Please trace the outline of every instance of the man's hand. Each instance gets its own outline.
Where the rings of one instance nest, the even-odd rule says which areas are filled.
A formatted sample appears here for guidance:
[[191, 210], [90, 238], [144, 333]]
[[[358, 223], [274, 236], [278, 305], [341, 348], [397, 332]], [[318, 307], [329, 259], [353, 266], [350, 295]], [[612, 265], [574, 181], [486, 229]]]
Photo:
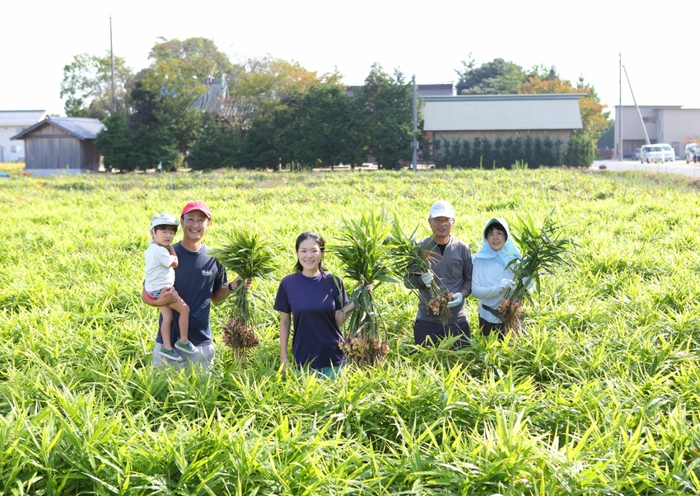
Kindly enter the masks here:
[[423, 283], [426, 287], [426, 288], [430, 287], [431, 284], [434, 278], [434, 274], [430, 271], [423, 273], [420, 276]]
[[141, 297], [144, 304], [155, 307], [161, 307], [169, 305], [174, 303], [178, 300], [179, 296], [176, 290], [175, 291], [174, 287], [163, 288], [157, 300], [152, 299], [147, 293], [144, 288]]
[[[230, 283], [229, 287], [229, 291], [233, 291], [238, 288], [240, 284], [243, 280], [240, 276], [236, 276], [236, 278]], [[252, 279], [248, 278], [245, 282], [244, 286], [246, 290], [249, 290], [252, 284]]]
[[460, 292], [458, 292], [453, 294], [452, 299], [451, 301], [447, 303], [447, 307], [449, 308], [453, 308], [458, 306], [462, 304], [464, 300], [463, 294]]

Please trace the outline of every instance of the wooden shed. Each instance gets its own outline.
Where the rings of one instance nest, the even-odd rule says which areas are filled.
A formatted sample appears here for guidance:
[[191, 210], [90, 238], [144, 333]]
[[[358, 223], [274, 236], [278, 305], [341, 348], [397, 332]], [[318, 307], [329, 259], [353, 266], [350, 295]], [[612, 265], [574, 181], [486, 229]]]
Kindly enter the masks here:
[[94, 140], [99, 132], [104, 129], [104, 125], [97, 119], [87, 118], [61, 117], [48, 116], [47, 118], [26, 129], [12, 138], [25, 140], [25, 153], [26, 171], [39, 175], [62, 173], [78, 173], [98, 170], [100, 163], [100, 155], [94, 144]]

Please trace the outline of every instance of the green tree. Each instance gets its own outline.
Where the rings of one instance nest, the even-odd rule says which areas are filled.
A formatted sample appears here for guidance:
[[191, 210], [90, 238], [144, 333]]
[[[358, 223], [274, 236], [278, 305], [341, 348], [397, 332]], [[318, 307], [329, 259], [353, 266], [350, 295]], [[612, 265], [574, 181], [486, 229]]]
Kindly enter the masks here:
[[574, 133], [567, 145], [565, 160], [565, 164], [574, 167], [589, 167], [595, 158], [595, 144], [585, 133]]
[[105, 167], [110, 168], [117, 169], [122, 171], [133, 170], [130, 160], [131, 151], [132, 147], [131, 138], [128, 132], [126, 117], [122, 114], [113, 114], [105, 119], [105, 129], [98, 134], [95, 141], [95, 145], [101, 153]]
[[254, 169], [261, 168], [276, 167], [282, 159], [278, 145], [278, 128], [275, 116], [265, 116], [257, 119], [253, 122], [242, 143], [240, 154], [240, 163], [241, 167]]
[[[111, 80], [111, 61], [109, 53], [103, 57], [83, 53], [74, 56], [72, 62], [64, 66], [63, 75], [60, 91], [60, 97], [65, 100], [64, 109], [68, 117], [90, 117], [104, 120], [111, 112], [112, 99]], [[115, 99], [116, 113], [126, 114], [127, 110], [127, 94], [133, 80], [134, 75], [122, 57], [114, 57], [115, 77]]]
[[281, 131], [281, 153], [283, 160], [299, 162], [311, 166], [332, 166], [342, 164], [360, 165], [366, 156], [363, 146], [360, 111], [357, 101], [348, 96], [339, 85], [332, 84], [313, 86], [302, 94], [293, 95], [286, 104], [289, 109], [289, 115], [285, 120], [286, 125]]
[[609, 119], [607, 122], [608, 127], [603, 132], [597, 142], [597, 149], [614, 149], [614, 133], [615, 135], [614, 120]]
[[520, 94], [574, 93], [582, 93], [587, 95], [579, 99], [579, 106], [582, 122], [582, 131], [594, 144], [611, 124], [608, 118], [610, 113], [603, 110], [608, 106], [601, 103], [598, 95], [593, 86], [586, 83], [583, 77], [580, 77], [575, 87], [569, 80], [560, 78], [554, 67], [548, 68], [543, 68], [536, 66], [518, 91]]
[[226, 55], [220, 52], [213, 41], [202, 37], [195, 37], [181, 41], [177, 39], [167, 40], [163, 39], [152, 48], [149, 57], [151, 63], [149, 67], [140, 73], [139, 77], [144, 87], [151, 91], [161, 94], [185, 96], [193, 100], [206, 91], [206, 83], [210, 78], [222, 76], [227, 77], [241, 70], [241, 66], [236, 66], [229, 61]]
[[225, 79], [240, 69], [229, 61], [225, 54], [219, 51], [214, 42], [206, 38], [196, 37], [181, 41], [177, 39], [163, 40], [155, 45], [150, 52], [151, 65], [136, 76], [133, 90], [130, 95], [133, 113], [131, 127], [133, 137], [139, 135], [136, 130], [145, 125], [153, 131], [158, 131], [150, 141], [143, 135], [141, 139], [144, 143], [148, 143], [160, 150], [157, 154], [169, 157], [171, 145], [182, 155], [186, 155], [196, 139], [202, 113], [194, 105], [195, 101], [208, 90], [207, 82], [215, 76]]
[[278, 108], [288, 96], [297, 93], [304, 93], [313, 87], [326, 83], [340, 83], [341, 76], [335, 72], [318, 77], [316, 72], [306, 70], [297, 63], [275, 58], [268, 55], [260, 58], [252, 58], [247, 60], [240, 71], [235, 72], [230, 79], [229, 91], [232, 99], [232, 105], [235, 110], [234, 125], [244, 132], [252, 127], [255, 120], [262, 118], [267, 119], [271, 118]]
[[173, 137], [166, 128], [162, 127], [149, 128], [148, 126], [140, 126], [133, 131], [132, 140], [132, 145], [130, 157], [130, 170], [143, 170], [155, 168], [160, 163], [162, 166], [163, 170], [171, 170], [175, 168], [177, 164], [178, 154], [175, 141]]
[[238, 132], [233, 128], [227, 120], [219, 119], [212, 113], [206, 112], [202, 116], [197, 138], [187, 157], [187, 164], [194, 169], [201, 170], [239, 167], [240, 141]]
[[365, 81], [364, 86], [358, 89], [356, 97], [359, 101], [363, 111], [362, 126], [366, 148], [376, 159], [380, 166], [390, 166], [394, 160], [410, 160], [412, 156], [412, 150], [411, 145], [413, 133], [412, 114], [412, 92], [411, 85], [405, 82], [402, 73], [396, 69], [393, 77], [384, 72], [380, 64], [374, 63]]
[[497, 58], [478, 67], [470, 53], [468, 61], [462, 61], [462, 69], [455, 70], [459, 77], [456, 87], [457, 93], [467, 95], [490, 94], [515, 94], [526, 79], [526, 74], [522, 68], [514, 63], [501, 58]]

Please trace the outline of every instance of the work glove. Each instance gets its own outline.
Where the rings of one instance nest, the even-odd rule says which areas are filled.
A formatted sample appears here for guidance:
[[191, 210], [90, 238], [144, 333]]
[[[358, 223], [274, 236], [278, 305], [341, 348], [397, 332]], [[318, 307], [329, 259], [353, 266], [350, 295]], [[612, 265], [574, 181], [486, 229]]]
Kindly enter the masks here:
[[461, 292], [458, 292], [453, 294], [452, 299], [447, 305], [448, 308], [453, 308], [458, 306], [462, 304], [464, 300], [463, 296]]
[[423, 283], [426, 287], [426, 288], [430, 286], [434, 278], [434, 274], [430, 271], [423, 273], [420, 276]]
[[502, 280], [498, 285], [499, 294], [500, 293], [505, 293], [507, 290], [514, 289], [515, 286], [515, 282], [511, 279], [502, 279]]

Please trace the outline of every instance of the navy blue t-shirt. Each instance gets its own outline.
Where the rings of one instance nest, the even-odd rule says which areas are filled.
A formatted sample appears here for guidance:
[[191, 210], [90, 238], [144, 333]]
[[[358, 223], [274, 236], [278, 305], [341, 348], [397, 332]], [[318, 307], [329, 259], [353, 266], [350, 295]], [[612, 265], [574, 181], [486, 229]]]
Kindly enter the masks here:
[[297, 364], [310, 366], [315, 369], [346, 364], [345, 354], [339, 349], [339, 343], [343, 338], [335, 319], [335, 311], [343, 308], [349, 302], [341, 278], [336, 278], [337, 286], [332, 275], [324, 272], [315, 277], [308, 277], [299, 272], [285, 277], [280, 283], [274, 306], [275, 310], [286, 313], [291, 313], [293, 324], [292, 353]]
[[[224, 267], [214, 258], [209, 255], [210, 248], [203, 244], [199, 252], [190, 252], [178, 243], [173, 246], [178, 259], [178, 265], [175, 269], [175, 290], [190, 308], [188, 337], [192, 344], [196, 346], [211, 344], [212, 334], [210, 323], [210, 310], [212, 294], [220, 288], [228, 284], [227, 274]], [[171, 336], [172, 345], [176, 342], [179, 336], [178, 312], [174, 311], [174, 315]], [[159, 329], [156, 341], [162, 344], [162, 337]]]

